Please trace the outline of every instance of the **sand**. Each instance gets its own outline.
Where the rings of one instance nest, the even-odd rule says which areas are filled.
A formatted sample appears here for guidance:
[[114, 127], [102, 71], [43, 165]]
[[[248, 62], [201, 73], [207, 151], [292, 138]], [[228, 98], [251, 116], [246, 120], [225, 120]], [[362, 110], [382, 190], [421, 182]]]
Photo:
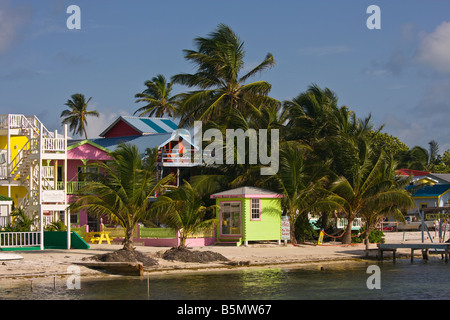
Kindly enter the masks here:
[[[330, 242], [320, 246], [307, 244], [291, 245], [279, 245], [274, 243], [266, 244], [251, 244], [247, 247], [219, 246], [196, 247], [189, 250], [208, 251], [217, 252], [230, 260], [226, 262], [222, 261], [203, 263], [190, 263], [166, 260], [162, 258], [162, 253], [171, 248], [167, 247], [153, 247], [137, 246], [136, 249], [159, 261], [157, 265], [145, 268], [144, 271], [156, 274], [174, 272], [188, 272], [219, 269], [277, 266], [281, 265], [345, 261], [365, 258], [365, 246], [361, 244], [355, 245], [342, 245], [338, 242]], [[0, 261], [0, 281], [27, 279], [39, 277], [57, 276], [64, 277], [70, 274], [68, 267], [74, 265], [78, 262], [82, 262], [84, 258], [121, 249], [122, 245], [93, 244], [90, 249], [85, 250], [77, 249], [66, 250], [52, 249], [41, 251], [17, 251], [10, 254], [18, 254], [24, 258], [20, 260], [6, 260]], [[421, 232], [393, 232], [386, 234], [386, 242], [392, 243], [411, 242], [418, 243], [421, 239]], [[88, 276], [112, 276], [104, 272], [80, 266], [81, 275]], [[372, 250], [371, 256], [375, 257], [377, 250]], [[376, 249], [376, 245], [371, 243], [370, 248]], [[8, 255], [7, 251], [3, 255]]]

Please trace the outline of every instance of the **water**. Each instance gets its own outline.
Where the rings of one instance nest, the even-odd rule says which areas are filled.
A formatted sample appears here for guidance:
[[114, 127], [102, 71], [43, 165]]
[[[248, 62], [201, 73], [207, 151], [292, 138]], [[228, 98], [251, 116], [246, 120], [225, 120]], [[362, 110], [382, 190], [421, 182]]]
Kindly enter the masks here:
[[[55, 288], [53, 278], [34, 279], [32, 291], [29, 280], [18, 283], [0, 282], [0, 299], [29, 300], [44, 300], [48, 299], [77, 300], [115, 299], [128, 300], [280, 300], [361, 299], [365, 300], [404, 299], [430, 299], [434, 300], [450, 298], [450, 264], [436, 258], [429, 261], [418, 261], [411, 264], [408, 260], [386, 261], [379, 263], [374, 261], [364, 262], [339, 263], [292, 267], [284, 267], [191, 273], [184, 273], [149, 276], [150, 291], [147, 290], [147, 278], [125, 277], [93, 279], [81, 279], [81, 288], [68, 290], [65, 279], [57, 279]], [[369, 265], [376, 265], [380, 267], [381, 289], [368, 290], [367, 279], [372, 275], [366, 271]]]

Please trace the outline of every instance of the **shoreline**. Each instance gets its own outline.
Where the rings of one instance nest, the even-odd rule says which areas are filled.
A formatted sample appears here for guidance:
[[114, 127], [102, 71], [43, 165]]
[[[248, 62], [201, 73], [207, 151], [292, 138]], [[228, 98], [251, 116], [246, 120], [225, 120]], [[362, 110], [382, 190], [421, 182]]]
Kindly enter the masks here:
[[[230, 260], [226, 262], [193, 263], [164, 260], [160, 256], [161, 252], [167, 251], [171, 247], [154, 247], [136, 246], [136, 250], [144, 253], [157, 260], [159, 264], [149, 267], [144, 267], [144, 274], [155, 275], [184, 272], [202, 272], [256, 268], [284, 267], [297, 265], [308, 265], [357, 261], [369, 261], [375, 259], [376, 253], [376, 244], [371, 244], [369, 257], [365, 257], [365, 244], [340, 245], [337, 241], [322, 245], [306, 244], [289, 245], [267, 244], [251, 244], [247, 247], [221, 246], [210, 246], [189, 248], [193, 250], [218, 252]], [[121, 249], [122, 245], [93, 244], [90, 249], [73, 249], [69, 250], [59, 249], [49, 249], [42, 251], [15, 251], [10, 254], [18, 254], [24, 258], [20, 260], [0, 260], [0, 283], [5, 281], [26, 280], [49, 277], [66, 277], [71, 275], [67, 268], [87, 257]], [[386, 243], [420, 242], [421, 232], [386, 233]], [[100, 270], [96, 270], [83, 266], [78, 266], [82, 277], [113, 277], [119, 275], [106, 273]], [[399, 257], [408, 256], [408, 251], [398, 252]], [[391, 257], [388, 252], [387, 259]]]

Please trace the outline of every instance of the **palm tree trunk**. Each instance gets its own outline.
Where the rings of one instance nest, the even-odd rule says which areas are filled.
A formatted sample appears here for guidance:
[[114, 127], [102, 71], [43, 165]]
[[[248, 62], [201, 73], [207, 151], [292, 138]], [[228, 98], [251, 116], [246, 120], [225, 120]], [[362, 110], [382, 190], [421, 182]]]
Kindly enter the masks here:
[[86, 128], [83, 126], [83, 130], [85, 135], [85, 139], [88, 140]]
[[350, 244], [351, 242], [351, 230], [353, 223], [353, 222], [355, 218], [353, 217], [348, 217], [348, 223], [345, 230], [342, 240], [342, 243], [345, 244]]
[[186, 240], [187, 236], [182, 232], [180, 232], [180, 243], [179, 248], [180, 248], [184, 249], [186, 246]]
[[365, 256], [368, 257], [369, 255], [369, 236], [372, 230], [373, 229], [368, 226], [366, 230], [364, 239], [365, 245]]
[[131, 227], [127, 227], [125, 230], [125, 237], [123, 243], [124, 247], [123, 248], [124, 250], [128, 250], [130, 251], [134, 250], [133, 243], [133, 228]]
[[291, 243], [296, 244], [297, 242], [297, 240], [295, 234], [295, 221], [293, 217], [291, 215], [290, 220], [290, 239]]

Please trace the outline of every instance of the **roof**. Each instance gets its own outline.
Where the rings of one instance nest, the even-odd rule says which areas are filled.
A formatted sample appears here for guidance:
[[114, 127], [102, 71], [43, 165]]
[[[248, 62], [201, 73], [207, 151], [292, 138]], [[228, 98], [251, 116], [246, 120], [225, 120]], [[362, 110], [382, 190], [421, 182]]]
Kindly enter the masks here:
[[137, 131], [142, 135], [155, 134], [167, 133], [175, 131], [179, 127], [172, 120], [165, 118], [157, 118], [139, 117], [125, 116], [121, 116], [117, 119], [100, 134], [101, 137], [103, 137], [120, 121], [124, 121], [128, 125]]
[[102, 146], [99, 145], [90, 140], [68, 140], [67, 143], [67, 149], [68, 151], [78, 147], [85, 144], [88, 144], [106, 152], [109, 153], [110, 151]]
[[3, 195], [0, 195], [0, 202], [12, 202], [13, 200], [13, 199]]
[[436, 179], [444, 181], [444, 183], [450, 183], [450, 174], [438, 173], [431, 173], [427, 176], [429, 177], [436, 180]]
[[427, 185], [422, 187], [416, 188], [411, 188], [413, 187], [407, 188], [412, 191], [412, 197], [438, 197], [449, 191], [450, 191], [450, 184], [435, 184], [433, 185]]
[[267, 190], [259, 188], [246, 186], [217, 193], [210, 196], [212, 198], [279, 198], [283, 197], [283, 195]]
[[429, 172], [422, 171], [409, 169], [398, 169], [396, 172], [397, 175], [403, 175], [410, 176], [408, 175], [419, 176], [425, 176], [429, 174]]
[[162, 134], [157, 134], [138, 136], [126, 136], [122, 137], [102, 138], [92, 139], [93, 142], [98, 145], [111, 151], [113, 151], [122, 143], [126, 143], [135, 145], [143, 155], [147, 148], [153, 148], [158, 147], [164, 142], [171, 138], [172, 133], [164, 133]]

